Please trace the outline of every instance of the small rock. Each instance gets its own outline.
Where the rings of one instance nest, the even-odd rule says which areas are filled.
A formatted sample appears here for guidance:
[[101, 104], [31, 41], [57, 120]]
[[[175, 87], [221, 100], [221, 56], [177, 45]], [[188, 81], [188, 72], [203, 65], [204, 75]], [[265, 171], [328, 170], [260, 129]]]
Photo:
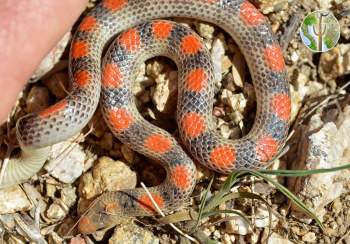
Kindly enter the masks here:
[[75, 237], [74, 237], [70, 240], [70, 244], [86, 244], [86, 243], [85, 239], [79, 236]]
[[339, 44], [334, 48], [327, 52], [322, 53], [320, 60], [319, 68], [319, 72], [320, 76], [324, 81], [328, 82], [335, 79], [340, 76], [341, 76], [350, 72], [350, 44]]
[[156, 79], [157, 79], [160, 74], [165, 73], [165, 67], [166, 67], [163, 63], [156, 60], [155, 61], [148, 64], [147, 63], [146, 70], [146, 74], [155, 80]]
[[6, 242], [4, 243], [11, 244], [23, 244], [27, 243], [22, 236], [18, 235], [16, 236], [12, 234], [10, 234], [7, 240], [5, 240]]
[[320, 9], [324, 9], [324, 10], [332, 8], [332, 2], [334, 1], [330, 0], [317, 0], [317, 1], [319, 5]]
[[87, 158], [85, 162], [84, 163], [84, 172], [85, 172], [90, 169], [93, 165], [96, 159], [97, 159], [97, 155], [90, 151], [86, 149], [85, 148], [86, 158]]
[[257, 193], [261, 194], [268, 195], [275, 191], [275, 188], [269, 184], [262, 182], [256, 182], [258, 183], [254, 184], [254, 192]]
[[215, 230], [213, 234], [213, 236], [217, 239], [221, 238], [221, 234], [219, 230]]
[[222, 73], [228, 73], [229, 70], [232, 66], [232, 62], [229, 57], [225, 55], [222, 59]]
[[233, 76], [233, 80], [235, 85], [242, 88], [244, 85], [244, 79], [246, 75], [246, 71], [247, 69], [244, 57], [242, 53], [238, 51], [237, 51], [234, 56], [233, 59], [232, 71], [231, 72]]
[[26, 211], [32, 208], [32, 204], [31, 203], [28, 199], [26, 195], [23, 191], [20, 186], [16, 185], [11, 187], [5, 188], [0, 190], [0, 214], [4, 214], [13, 213], [20, 211]]
[[71, 36], [71, 32], [69, 30], [58, 43], [51, 51], [41, 62], [39, 66], [35, 72], [34, 73], [31, 79], [32, 81], [36, 81], [46, 74], [47, 72], [51, 70], [60, 59], [69, 41]]
[[[347, 135], [350, 130], [350, 106], [346, 106], [341, 116], [336, 121], [323, 124], [319, 114], [314, 115], [310, 121], [309, 128], [303, 131], [304, 135], [299, 145], [299, 150], [300, 154], [291, 165], [297, 169], [304, 168], [308, 169], [329, 168], [340, 166], [350, 161], [350, 155], [346, 153], [350, 146], [350, 137]], [[324, 174], [316, 174], [305, 177], [299, 177], [296, 179], [288, 178], [288, 184], [302, 201], [312, 208], [319, 218], [322, 218], [325, 211], [324, 207], [331, 202], [338, 198], [341, 194], [350, 192], [347, 185], [350, 180], [350, 176], [347, 170], [343, 170]], [[302, 219], [300, 210], [296, 207], [294, 213], [298, 219]]]
[[51, 244], [59, 244], [64, 243], [64, 239], [61, 237], [55, 232], [51, 232], [48, 236], [48, 243]]
[[210, 236], [213, 231], [212, 232], [209, 228], [205, 228], [204, 230], [203, 228], [203, 232], [206, 236]]
[[261, 8], [262, 13], [266, 15], [270, 13], [276, 12], [280, 11], [284, 9], [287, 9], [288, 5], [288, 0], [260, 0], [261, 4], [260, 8]]
[[234, 242], [232, 242], [229, 234], [225, 233], [223, 237], [223, 243], [226, 244], [231, 244]]
[[282, 237], [276, 233], [272, 233], [267, 242], [267, 244], [293, 244], [293, 242], [289, 241], [289, 240]]
[[[259, 228], [263, 228], [268, 227], [270, 223], [269, 220], [269, 210], [265, 207], [267, 206], [260, 205], [259, 207], [258, 205], [255, 215], [255, 226]], [[276, 216], [271, 211], [271, 227], [274, 228], [278, 222], [278, 220]]]
[[225, 221], [226, 228], [227, 229], [225, 229], [227, 233], [232, 234], [246, 235], [252, 232], [252, 231], [249, 225], [246, 221], [246, 220], [239, 216], [233, 216], [232, 219], [226, 222]]
[[138, 96], [147, 89], [145, 88], [154, 85], [154, 80], [146, 76], [146, 67], [147, 67], [145, 63], [142, 63], [139, 68], [138, 73], [132, 88], [132, 91], [135, 96]]
[[52, 203], [49, 207], [46, 214], [47, 218], [48, 218], [54, 221], [62, 220], [66, 215], [67, 213], [60, 205], [56, 203]]
[[[341, 28], [342, 26], [341, 31], [341, 36], [348, 41], [350, 38], [350, 18], [341, 18], [339, 21]], [[346, 9], [346, 8], [347, 7], [343, 8]]]
[[307, 90], [307, 94], [311, 96], [318, 96], [327, 95], [327, 93], [328, 91], [324, 89], [324, 85], [322, 83], [315, 81], [311, 81], [309, 82], [308, 83]]
[[108, 243], [111, 244], [141, 244], [145, 243], [150, 244], [157, 244], [159, 243], [159, 239], [155, 236], [154, 237], [153, 233], [134, 224], [128, 224], [130, 225], [125, 225], [115, 229], [114, 233], [111, 238], [110, 238]]
[[332, 211], [333, 209], [334, 213], [338, 214], [339, 213], [343, 210], [342, 202], [341, 202], [340, 198], [338, 198], [333, 202], [332, 207]]
[[222, 91], [221, 100], [225, 102], [225, 104], [229, 105], [233, 111], [238, 111], [241, 113], [243, 112], [246, 106], [247, 102], [247, 100], [242, 93], [236, 94], [234, 94], [230, 91], [225, 89]]
[[14, 219], [14, 215], [12, 214], [2, 214], [1, 212], [0, 217], [0, 237], [5, 231], [6, 230], [10, 232], [14, 232], [17, 225]]
[[26, 109], [27, 113], [31, 113], [38, 112], [50, 106], [50, 95], [49, 91], [46, 87], [34, 85], [30, 90], [26, 100]]
[[207, 39], [213, 39], [213, 36], [215, 29], [213, 26], [205, 23], [199, 23], [196, 28], [200, 36]]
[[156, 85], [152, 98], [153, 101], [156, 106], [157, 110], [164, 113], [173, 113], [176, 107], [177, 82], [178, 78], [176, 70], [171, 72], [159, 74], [155, 80], [157, 85]]
[[227, 139], [229, 138], [231, 134], [231, 130], [229, 124], [223, 120], [222, 119], [218, 119], [217, 127], [219, 127], [221, 136]]
[[51, 184], [48, 182], [46, 182], [46, 196], [53, 198], [55, 198], [55, 194], [57, 190], [56, 184]]
[[64, 203], [66, 205], [69, 207], [72, 207], [75, 203], [77, 199], [76, 192], [76, 188], [71, 186], [67, 186], [61, 190], [61, 199]]
[[117, 191], [123, 189], [130, 189], [136, 187], [136, 176], [135, 172], [131, 171], [124, 162], [120, 161], [115, 161], [110, 158], [106, 157], [101, 157], [98, 161], [93, 167], [92, 171], [85, 173], [80, 180], [79, 189], [80, 194], [84, 196], [84, 198], [89, 199], [100, 194], [105, 191]]
[[62, 182], [67, 183], [73, 183], [83, 172], [84, 168], [84, 164], [87, 159], [86, 155], [82, 148], [77, 142], [66, 141], [53, 145], [52, 150], [51, 158], [47, 164], [46, 163], [45, 168], [49, 173], [49, 174], [56, 178]]
[[290, 58], [293, 63], [297, 63], [297, 62], [299, 59], [300, 58], [297, 52], [293, 51]]
[[292, 102], [291, 113], [291, 121], [294, 121], [297, 116], [302, 105], [303, 98], [298, 91], [295, 90], [294, 86], [290, 85], [290, 90]]
[[232, 73], [229, 73], [225, 74], [221, 82], [222, 82], [222, 84], [224, 88], [229, 90], [233, 92], [235, 92], [237, 89], [237, 85], [235, 83], [234, 78]]
[[338, 236], [339, 232], [339, 227], [337, 223], [333, 221], [331, 222], [330, 222], [328, 226], [326, 226], [325, 230], [325, 234], [328, 236]]
[[211, 57], [213, 61], [214, 75], [215, 81], [221, 85], [220, 81], [222, 80], [223, 66], [223, 60], [225, 56], [225, 47], [224, 38], [220, 39], [221, 38], [218, 38], [214, 40], [213, 45], [211, 51]]
[[230, 235], [226, 233], [225, 232], [223, 239], [223, 243], [226, 244], [234, 244], [236, 240], [235, 235]]
[[345, 244], [350, 244], [350, 237], [348, 234], [344, 239]]
[[311, 232], [309, 232], [303, 236], [302, 239], [304, 242], [310, 243], [314, 243], [316, 241], [316, 237], [315, 233]]

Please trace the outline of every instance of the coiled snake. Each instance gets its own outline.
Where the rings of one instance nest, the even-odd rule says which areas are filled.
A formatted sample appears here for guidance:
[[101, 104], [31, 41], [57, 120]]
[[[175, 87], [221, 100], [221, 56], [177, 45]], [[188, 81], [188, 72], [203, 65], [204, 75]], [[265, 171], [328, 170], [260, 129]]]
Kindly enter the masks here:
[[[73, 89], [69, 96], [38, 114], [30, 114], [17, 121], [17, 137], [22, 149], [21, 158], [11, 160], [0, 188], [24, 181], [40, 170], [46, 159], [51, 145], [64, 140], [76, 134], [87, 124], [100, 102], [105, 120], [116, 137], [136, 151], [162, 163], [167, 172], [167, 179], [160, 185], [149, 189], [153, 198], [164, 211], [173, 210], [182, 205], [192, 192], [195, 184], [195, 166], [191, 159], [182, 149], [172, 135], [146, 121], [137, 111], [131, 89], [138, 65], [149, 58], [160, 55], [173, 59], [179, 70], [177, 121], [181, 138], [193, 158], [209, 168], [222, 173], [228, 173], [237, 168], [263, 168], [276, 154], [285, 141], [291, 110], [291, 103], [283, 56], [282, 52], [272, 33], [266, 18], [248, 0], [104, 0], [93, 9], [82, 21], [72, 42], [70, 56], [70, 72]], [[254, 125], [250, 132], [240, 140], [230, 140], [224, 139], [216, 133], [212, 117], [214, 89], [212, 61], [208, 52], [199, 37], [188, 28], [176, 23], [158, 19], [166, 17], [185, 17], [198, 19], [216, 24], [230, 34], [242, 51], [249, 67], [254, 84], [257, 100], [257, 111]], [[155, 210], [147, 194], [141, 189], [105, 193], [99, 197], [95, 204], [80, 221], [79, 228], [82, 233], [90, 233], [106, 226], [112, 225], [119, 216], [140, 216], [154, 214]], [[117, 34], [119, 34], [108, 49], [102, 65], [101, 58], [105, 45]]]

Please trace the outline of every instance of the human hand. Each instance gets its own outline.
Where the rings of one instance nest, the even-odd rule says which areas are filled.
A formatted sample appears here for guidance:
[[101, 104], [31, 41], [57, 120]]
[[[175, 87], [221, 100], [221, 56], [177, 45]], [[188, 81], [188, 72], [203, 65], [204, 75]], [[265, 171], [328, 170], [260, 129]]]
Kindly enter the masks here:
[[48, 0], [0, 0], [0, 90], [2, 94], [0, 105], [0, 123], [5, 120], [14, 104], [19, 93], [27, 81], [45, 56], [58, 42], [74, 23], [86, 6], [88, 0], [62, 0], [58, 1]]

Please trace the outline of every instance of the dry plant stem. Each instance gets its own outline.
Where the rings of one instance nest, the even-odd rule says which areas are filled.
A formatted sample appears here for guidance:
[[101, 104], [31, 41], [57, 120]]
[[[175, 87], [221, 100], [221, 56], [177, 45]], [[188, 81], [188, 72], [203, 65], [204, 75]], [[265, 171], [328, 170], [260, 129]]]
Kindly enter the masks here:
[[[306, 109], [305, 107], [301, 109], [300, 110], [299, 114], [297, 120], [296, 118], [297, 123], [295, 123], [294, 128], [298, 125], [302, 124], [306, 118], [312, 114], [318, 109], [323, 108], [332, 104], [334, 104], [334, 102], [337, 102], [345, 97], [344, 92], [346, 95], [346, 93], [345, 89], [350, 85], [350, 81], [346, 82], [343, 86], [338, 88], [334, 93], [330, 94], [321, 100], [321, 102], [316, 102], [309, 104], [306, 105]], [[307, 112], [305, 111], [309, 108], [311, 109]]]
[[94, 244], [94, 242], [87, 236], [85, 236], [84, 239], [86, 243], [87, 244]]
[[0, 225], [0, 243], [5, 243], [4, 240], [4, 238], [5, 230], [1, 224]]
[[350, 81], [349, 81], [344, 84], [344, 85], [337, 89], [337, 90], [340, 94], [342, 92], [346, 92], [345, 89], [350, 85]]
[[286, 51], [290, 42], [294, 37], [300, 25], [300, 23], [304, 16], [304, 11], [301, 10], [301, 8], [298, 8], [293, 15], [292, 15], [288, 25], [286, 28], [285, 33], [281, 36], [280, 40], [280, 44], [282, 48], [283, 52], [287, 52]]
[[325, 98], [320, 102], [315, 102], [314, 107], [308, 112], [304, 115], [302, 116], [305, 118], [309, 117], [312, 114], [318, 109], [320, 109], [326, 107], [332, 100], [337, 99], [338, 99], [338, 95], [334, 94], [330, 95]]
[[59, 84], [62, 89], [67, 95], [68, 97], [69, 93], [69, 92], [66, 88], [62, 82], [61, 80]]
[[[156, 202], [153, 198], [152, 193], [151, 195], [149, 191], [143, 182], [141, 182], [141, 184], [142, 188], [143, 188], [150, 199], [153, 205], [159, 214], [163, 217], [165, 217], [165, 215], [159, 207]], [[189, 240], [195, 243], [200, 243], [197, 240], [185, 233], [173, 224], [171, 222], [169, 225], [177, 232], [181, 235], [188, 239]]]
[[[256, 203], [255, 199], [251, 199], [252, 215], [252, 220], [254, 224], [256, 221], [256, 216], [255, 212], [256, 208], [255, 202]], [[254, 193], [255, 191], [255, 187], [254, 187], [256, 182], [255, 181], [255, 177], [253, 176], [249, 176], [248, 179], [248, 181], [251, 181], [251, 187], [252, 185], [251, 192]]]
[[14, 214], [14, 218], [17, 225], [26, 235], [30, 240], [36, 243], [41, 244], [45, 244], [47, 243], [44, 237], [41, 235], [40, 230], [40, 217], [41, 203], [39, 202], [40, 203], [36, 206], [34, 218], [34, 224], [30, 225], [26, 224], [24, 220], [22, 218], [19, 213]]

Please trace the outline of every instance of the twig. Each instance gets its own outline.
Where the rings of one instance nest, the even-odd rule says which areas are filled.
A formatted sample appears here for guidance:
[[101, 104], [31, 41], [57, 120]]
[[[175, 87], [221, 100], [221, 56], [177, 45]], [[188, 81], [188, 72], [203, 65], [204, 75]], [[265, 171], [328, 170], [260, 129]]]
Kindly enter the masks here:
[[[159, 214], [163, 217], [165, 217], [165, 215], [159, 207], [158, 205], [151, 194], [147, 188], [142, 181], [141, 184], [142, 188], [143, 188], [150, 199], [153, 205], [156, 209]], [[173, 224], [171, 222], [169, 225], [177, 232], [186, 238], [195, 243], [199, 244], [199, 242], [197, 240], [185, 233]]]
[[[83, 141], [89, 134], [91, 134], [94, 129], [92, 126], [86, 134], [81, 134], [75, 138], [74, 138], [73, 142], [75, 143], [79, 143]], [[75, 148], [73, 147], [77, 147], [72, 142], [69, 146], [64, 149], [61, 153], [62, 153], [61, 156], [62, 159], [59, 160], [61, 160], [70, 152]]]
[[350, 86], [350, 81], [348, 81], [342, 86], [336, 89], [334, 92], [323, 98], [321, 98], [321, 101], [318, 100], [314, 102], [308, 103], [308, 101], [304, 104], [304, 108], [302, 108], [299, 112], [299, 114], [295, 124], [295, 126], [302, 124], [305, 120], [307, 118], [312, 114], [318, 109], [324, 108], [328, 106], [333, 104], [338, 101], [342, 99], [347, 95], [345, 94], [344, 93], [345, 89]]
[[40, 219], [41, 205], [43, 205], [39, 202], [40, 203], [36, 206], [34, 218], [34, 224], [28, 225], [22, 218], [18, 213], [14, 215], [14, 219], [17, 225], [26, 235], [30, 240], [36, 242], [34, 243], [43, 244], [47, 244], [47, 243], [43, 236], [41, 235], [40, 230]]
[[280, 40], [280, 44], [282, 48], [283, 52], [285, 52], [286, 51], [288, 46], [293, 38], [297, 30], [304, 15], [304, 12], [303, 12], [300, 7], [291, 17], [289, 22], [285, 29], [285, 33], [281, 36]]

